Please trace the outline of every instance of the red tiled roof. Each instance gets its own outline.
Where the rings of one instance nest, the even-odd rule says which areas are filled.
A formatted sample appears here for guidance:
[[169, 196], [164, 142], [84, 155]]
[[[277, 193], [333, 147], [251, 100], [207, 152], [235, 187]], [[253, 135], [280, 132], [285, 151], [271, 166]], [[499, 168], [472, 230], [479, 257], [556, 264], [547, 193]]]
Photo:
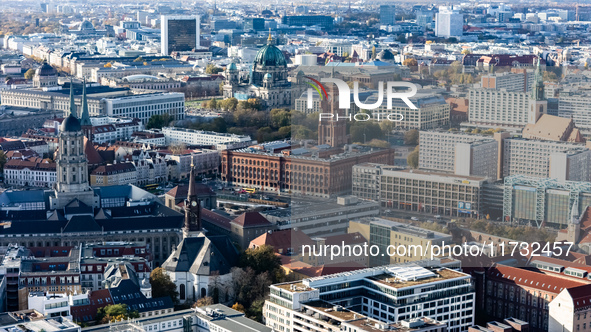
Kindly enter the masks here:
[[572, 288], [584, 285], [586, 283], [562, 277], [537, 272], [529, 270], [512, 267], [501, 265], [495, 265], [488, 270], [487, 273], [488, 278], [500, 281], [508, 281], [524, 287], [532, 288], [548, 292], [557, 294], [565, 288]]
[[251, 227], [255, 227], [268, 225], [272, 224], [258, 212], [246, 212], [232, 220], [232, 223], [242, 226], [244, 228]]
[[586, 285], [570, 288], [567, 290], [572, 298], [575, 309], [577, 309], [591, 306], [591, 284]]
[[89, 165], [98, 165], [104, 163], [104, 160], [99, 153], [98, 153], [93, 144], [85, 137], [84, 140], [84, 148], [85, 152], [88, 162]]
[[203, 221], [208, 222], [229, 231], [231, 230], [231, 228], [230, 224], [231, 220], [230, 219], [202, 207], [201, 212], [201, 217]]
[[358, 262], [345, 262], [347, 263], [327, 264], [320, 266], [312, 267], [292, 268], [292, 271], [305, 275], [309, 277], [313, 277], [324, 276], [339, 273], [353, 271], [363, 269], [368, 267]]
[[265, 233], [254, 239], [250, 243], [249, 248], [267, 245], [273, 247], [275, 252], [279, 252], [281, 248], [281, 253], [287, 253], [290, 248], [296, 252], [298, 252], [302, 245], [313, 245], [316, 243], [307, 235], [300, 230], [288, 229], [283, 230], [279, 230]]

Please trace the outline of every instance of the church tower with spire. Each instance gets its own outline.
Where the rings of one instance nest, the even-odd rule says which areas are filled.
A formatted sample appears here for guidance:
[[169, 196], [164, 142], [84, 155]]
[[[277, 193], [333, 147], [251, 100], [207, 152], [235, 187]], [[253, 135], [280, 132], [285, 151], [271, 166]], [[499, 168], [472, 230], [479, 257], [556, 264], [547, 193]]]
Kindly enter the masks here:
[[542, 59], [538, 58], [534, 78], [534, 83], [532, 88], [531, 95], [529, 100], [528, 119], [527, 118], [528, 124], [535, 124], [540, 117], [544, 114], [547, 114], [547, 101], [545, 95], [544, 85], [543, 80], [543, 74], [540, 65], [541, 60]]
[[201, 209], [200, 202], [198, 198], [196, 185], [195, 180], [195, 175], [194, 166], [192, 163], [191, 168], [187, 197], [184, 203], [185, 217], [185, 221], [183, 229], [183, 238], [192, 237], [196, 236], [202, 232], [201, 223]]
[[82, 95], [81, 110], [81, 115], [80, 122], [82, 130], [84, 134], [91, 144], [93, 137], [92, 128], [92, 124], [90, 118], [86, 93], [86, 81], [84, 78], [83, 85]]
[[[98, 200], [89, 184], [88, 173], [88, 163], [84, 149], [84, 136], [80, 121], [77, 117], [77, 109], [74, 96], [73, 82], [71, 80], [70, 85], [70, 102], [69, 113], [60, 126], [59, 131], [59, 143], [58, 154], [56, 160], [56, 179], [54, 196], [50, 197], [51, 208], [58, 209], [62, 208], [72, 201], [76, 199], [90, 206], [98, 206]], [[82, 109], [87, 108], [84, 97], [83, 101]]]

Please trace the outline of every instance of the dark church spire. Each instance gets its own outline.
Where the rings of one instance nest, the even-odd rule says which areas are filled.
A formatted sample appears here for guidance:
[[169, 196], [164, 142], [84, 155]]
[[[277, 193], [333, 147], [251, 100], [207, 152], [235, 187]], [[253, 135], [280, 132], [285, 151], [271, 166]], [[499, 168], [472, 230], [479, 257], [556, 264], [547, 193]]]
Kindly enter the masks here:
[[83, 84], [81, 108], [82, 108], [80, 121], [82, 126], [92, 126], [89, 113], [88, 106], [86, 91], [86, 81], [84, 78]]
[[201, 208], [198, 196], [197, 191], [195, 180], [195, 168], [193, 164], [191, 164], [191, 169], [189, 177], [189, 184], [188, 188], [187, 197], [184, 208], [185, 210], [185, 223], [183, 229], [184, 238], [194, 236], [201, 231]]

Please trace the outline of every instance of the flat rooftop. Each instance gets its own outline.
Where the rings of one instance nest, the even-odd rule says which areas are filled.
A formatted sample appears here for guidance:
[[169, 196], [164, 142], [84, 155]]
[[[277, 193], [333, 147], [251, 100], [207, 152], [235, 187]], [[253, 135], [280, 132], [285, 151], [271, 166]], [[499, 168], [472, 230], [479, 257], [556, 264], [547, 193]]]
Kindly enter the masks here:
[[432, 271], [434, 275], [429, 277], [415, 280], [410, 280], [397, 277], [392, 275], [393, 274], [385, 273], [380, 275], [368, 277], [369, 280], [373, 280], [385, 285], [398, 289], [402, 288], [411, 287], [423, 284], [464, 277], [468, 276], [463, 273], [445, 268], [438, 270], [434, 270]]

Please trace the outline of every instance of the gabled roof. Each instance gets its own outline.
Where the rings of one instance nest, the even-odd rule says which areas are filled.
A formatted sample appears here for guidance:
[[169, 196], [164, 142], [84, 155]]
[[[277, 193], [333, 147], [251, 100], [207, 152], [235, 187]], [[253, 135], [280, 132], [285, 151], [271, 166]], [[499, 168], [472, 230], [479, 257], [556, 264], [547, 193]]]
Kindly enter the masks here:
[[259, 227], [273, 225], [269, 221], [258, 212], [245, 212], [231, 221], [231, 223], [236, 224], [244, 228], [253, 227]]
[[251, 248], [266, 245], [273, 247], [275, 252], [285, 254], [287, 254], [290, 249], [297, 253], [302, 246], [303, 245], [313, 245], [316, 243], [311, 238], [300, 230], [290, 229], [283, 230], [279, 230], [267, 232], [252, 240], [249, 246]]
[[102, 164], [105, 162], [101, 155], [99, 154], [92, 143], [87, 139], [89, 138], [84, 137], [84, 149], [88, 162], [89, 165], [95, 165]]
[[560, 293], [564, 288], [573, 288], [587, 284], [585, 282], [569, 279], [563, 277], [546, 274], [524, 269], [500, 265], [495, 265], [488, 270], [487, 273], [488, 278], [495, 280], [504, 280], [525, 287], [533, 288], [556, 294]]
[[196, 275], [211, 275], [215, 270], [221, 275], [229, 273], [231, 267], [235, 266], [237, 262], [238, 252], [227, 236], [212, 236], [208, 237], [202, 234], [196, 237], [190, 237], [183, 239], [177, 248], [163, 264], [162, 266], [166, 271], [175, 272], [189, 272]]
[[77, 215], [72, 217], [68, 223], [65, 226], [63, 230], [64, 233], [93, 232], [98, 232], [102, 231], [102, 227], [98, 224], [92, 216], [84, 215]]

